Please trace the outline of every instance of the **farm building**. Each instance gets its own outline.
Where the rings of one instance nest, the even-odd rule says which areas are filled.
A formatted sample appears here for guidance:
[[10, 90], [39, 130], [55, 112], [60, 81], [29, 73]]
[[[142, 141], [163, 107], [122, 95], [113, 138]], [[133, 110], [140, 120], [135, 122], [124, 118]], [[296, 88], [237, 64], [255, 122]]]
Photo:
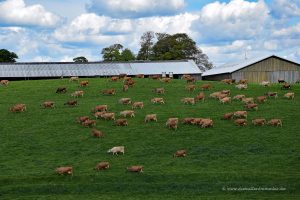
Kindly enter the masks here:
[[260, 58], [251, 59], [247, 59], [240, 62], [227, 64], [214, 68], [203, 73], [203, 80], [208, 80], [219, 81], [225, 79], [234, 79], [238, 81], [242, 79], [246, 79], [250, 82], [258, 83], [264, 81], [269, 81], [273, 83], [277, 82], [280, 79], [287, 81], [285, 82], [293, 83], [299, 80], [300, 70], [300, 64], [277, 56], [273, 55], [272, 56], [268, 56]]
[[194, 61], [190, 60], [179, 60], [175, 61], [146, 61], [124, 62], [91, 62], [85, 63], [63, 62], [56, 62], [24, 63], [0, 63], [0, 77], [8, 79], [17, 78], [23, 78], [27, 79], [32, 78], [53, 78], [69, 76], [90, 77], [100, 77], [115, 76], [121, 74], [126, 74], [130, 76], [139, 74], [143, 74], [147, 76], [151, 75], [155, 75], [172, 76], [175, 78], [179, 78], [185, 74], [189, 74], [193, 76], [197, 79], [201, 79], [202, 72], [197, 66]]

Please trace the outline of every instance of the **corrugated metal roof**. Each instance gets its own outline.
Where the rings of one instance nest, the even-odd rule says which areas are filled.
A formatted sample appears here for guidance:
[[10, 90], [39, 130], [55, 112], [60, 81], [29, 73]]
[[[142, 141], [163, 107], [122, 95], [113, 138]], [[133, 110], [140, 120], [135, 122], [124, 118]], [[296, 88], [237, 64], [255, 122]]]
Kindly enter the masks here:
[[76, 63], [10, 63], [0, 63], [0, 77], [48, 77], [71, 76], [109, 76], [118, 75], [124, 73], [130, 75], [143, 74], [148, 75], [173, 72], [173, 74], [201, 74], [202, 72], [192, 60], [182, 60], [178, 61], [156, 61], [134, 62], [123, 62], [125, 63], [117, 62], [112, 63], [104, 62]]
[[[288, 61], [290, 60], [285, 59], [278, 56], [272, 55], [271, 56], [267, 56], [256, 58], [255, 58], [244, 60], [237, 62], [233, 63], [229, 63], [222, 65], [218, 67], [216, 67], [203, 73], [203, 76], [208, 76], [212, 75], [228, 73], [232, 73], [236, 71], [246, 67], [253, 64], [261, 61], [271, 57], [276, 57]], [[292, 62], [294, 61], [290, 61]]]

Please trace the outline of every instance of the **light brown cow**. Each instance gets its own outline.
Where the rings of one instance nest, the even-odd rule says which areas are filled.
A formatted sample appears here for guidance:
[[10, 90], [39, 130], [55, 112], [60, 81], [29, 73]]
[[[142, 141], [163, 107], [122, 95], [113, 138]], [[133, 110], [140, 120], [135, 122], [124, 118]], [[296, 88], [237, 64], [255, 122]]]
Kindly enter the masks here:
[[195, 101], [200, 101], [200, 100], [204, 101], [205, 99], [205, 94], [202, 92], [200, 92], [195, 98], [194, 96]]
[[213, 86], [210, 84], [204, 84], [199, 87], [203, 90], [208, 90]]
[[254, 98], [250, 97], [251, 98], [243, 98], [242, 101], [243, 102], [247, 104], [252, 103], [254, 103]]
[[190, 76], [192, 75], [186, 74], [182, 76], [181, 79], [187, 80], [187, 79], [192, 77]]
[[245, 119], [237, 119], [233, 122], [236, 124], [240, 126], [246, 126], [247, 124], [247, 120]]
[[133, 79], [131, 78], [133, 77], [124, 77], [123, 81], [125, 82]]
[[229, 112], [231, 113], [225, 113], [221, 119], [228, 120], [232, 119], [234, 114], [235, 113]]
[[11, 113], [12, 112], [23, 112], [27, 110], [25, 109], [27, 109], [25, 104], [17, 104], [13, 106], [10, 108]]
[[184, 149], [182, 150], [177, 150], [173, 156], [174, 157], [185, 157], [187, 155], [187, 151]]
[[194, 124], [194, 122], [195, 118], [184, 118], [182, 121], [183, 124]]
[[193, 118], [195, 119], [191, 122], [194, 126], [195, 125], [201, 126], [202, 124], [202, 120], [205, 118]]
[[203, 128], [213, 127], [213, 120], [209, 119], [202, 119], [200, 123], [202, 129]]
[[160, 79], [160, 75], [152, 75], [148, 77], [152, 79], [154, 80], [156, 80]]
[[170, 83], [172, 79], [170, 78], [161, 78], [160, 81], [166, 83]]
[[156, 121], [157, 123], [157, 114], [149, 114], [145, 116], [144, 122], [146, 123], [150, 121]]
[[132, 105], [132, 109], [138, 108], [143, 109], [144, 107], [144, 103], [142, 102], [134, 102]]
[[187, 85], [186, 88], [186, 90], [191, 91], [189, 92], [195, 91], [196, 87], [196, 85]]
[[270, 120], [269, 120], [267, 124], [273, 126], [282, 126], [282, 122], [281, 119], [272, 119]]
[[248, 82], [248, 80], [246, 79], [241, 79], [240, 81], [239, 79], [239, 84], [247, 84]]
[[190, 104], [194, 105], [195, 103], [195, 99], [193, 98], [182, 98], [181, 101], [182, 102], [185, 104]]
[[118, 126], [128, 126], [128, 122], [127, 119], [118, 119], [116, 120], [115, 121], [115, 125]]
[[262, 86], [266, 87], [270, 86], [270, 82], [268, 81], [263, 81], [259, 84]]
[[264, 125], [267, 123], [266, 120], [266, 119], [261, 118], [259, 119], [253, 119], [252, 122], [253, 125], [263, 126]]
[[91, 111], [94, 112], [100, 112], [107, 111], [108, 110], [108, 106], [106, 105], [99, 105], [95, 106], [95, 108]]
[[234, 95], [233, 100], [241, 100], [245, 98], [245, 95], [240, 94], [235, 96]]
[[116, 146], [112, 148], [107, 151], [107, 153], [112, 153], [114, 156], [114, 154], [119, 155], [117, 154], [122, 153], [124, 156], [125, 151], [125, 147], [123, 146]]
[[114, 89], [104, 89], [106, 90], [102, 90], [102, 94], [109, 95], [115, 95], [116, 94], [116, 90]]
[[89, 119], [89, 117], [87, 116], [82, 116], [77, 118], [77, 122], [81, 124], [85, 121]]
[[55, 172], [58, 174], [62, 175], [66, 174], [69, 175], [73, 175], [73, 167], [67, 166], [63, 166], [65, 167], [60, 167], [55, 169]]
[[225, 94], [230, 95], [231, 93], [231, 91], [229, 90], [223, 90], [222, 89], [221, 94]]
[[231, 97], [225, 97], [219, 100], [219, 101], [224, 104], [226, 103], [230, 103], [231, 101]]
[[154, 98], [150, 100], [152, 101], [151, 102], [155, 104], [160, 103], [161, 104], [165, 104], [164, 99], [162, 98]]
[[143, 171], [143, 166], [129, 166], [131, 167], [127, 167], [127, 171], [132, 172], [142, 173]]
[[186, 82], [189, 83], [195, 83], [196, 81], [197, 80], [193, 77], [188, 77], [190, 78], [186, 78]]
[[81, 90], [80, 91], [76, 91], [70, 95], [73, 97], [83, 97], [84, 93], [85, 92]]
[[128, 91], [129, 87], [128, 85], [124, 84], [122, 89], [123, 89], [124, 92]]
[[180, 119], [176, 118], [169, 118], [166, 123], [166, 126], [171, 129], [177, 130], [178, 120]]
[[102, 118], [106, 120], [115, 120], [115, 113], [104, 113], [101, 115], [101, 119]]
[[5, 86], [6, 86], [10, 83], [9, 82], [8, 80], [1, 80], [0, 83], [1, 84]]
[[294, 99], [295, 93], [291, 92], [284, 94], [284, 97], [288, 99]]
[[135, 117], [135, 115], [134, 110], [125, 110], [120, 112], [120, 116], [127, 117], [127, 116], [131, 117]]
[[47, 101], [43, 102], [42, 106], [45, 108], [54, 108], [55, 107], [55, 103], [52, 101]]
[[106, 111], [103, 111], [99, 112], [95, 112], [94, 115], [96, 119], [102, 118], [101, 117], [105, 112], [106, 114]]
[[254, 103], [248, 103], [250, 104], [246, 104], [245, 107], [245, 108], [249, 110], [253, 109], [257, 111], [258, 109], [258, 105]]
[[259, 96], [256, 98], [257, 102], [262, 103], [266, 102], [267, 100], [267, 96]]
[[247, 118], [247, 111], [237, 111], [235, 112], [234, 113], [234, 117], [238, 118], [239, 117]]
[[103, 132], [99, 130], [95, 129], [92, 129], [91, 133], [92, 131], [92, 136], [98, 138], [100, 138], [104, 136]]
[[107, 162], [103, 161], [105, 162], [101, 162], [96, 165], [94, 169], [97, 170], [105, 170], [110, 168], [110, 164], [111, 163]]
[[120, 100], [119, 98], [119, 103], [123, 104], [124, 105], [132, 104], [131, 103], [131, 98], [121, 98]]
[[224, 83], [227, 84], [232, 84], [236, 81], [233, 79], [224, 79], [220, 81]]
[[144, 78], [144, 74], [138, 74], [137, 73], [136, 78]]
[[130, 86], [128, 87], [133, 87], [135, 83], [135, 81], [131, 79], [127, 80], [124, 82], [124, 84]]
[[69, 82], [77, 81], [78, 82], [79, 81], [79, 77], [77, 76], [72, 76], [71, 78], [70, 76]]
[[89, 85], [89, 81], [81, 81], [80, 83], [80, 87], [84, 87]]
[[110, 80], [113, 81], [118, 81], [119, 79], [119, 77], [117, 76], [113, 76], [113, 78], [112, 76]]
[[224, 94], [220, 93], [217, 97], [217, 99], [221, 100], [222, 99], [229, 96], [227, 95], [229, 94]]
[[278, 93], [276, 92], [267, 92], [265, 95], [269, 97], [272, 97], [277, 98], [278, 97]]
[[248, 88], [247, 84], [239, 84], [235, 86], [236, 88], [240, 90], [244, 90]]
[[156, 88], [152, 91], [158, 94], [164, 94], [165, 93], [165, 89], [163, 88]]
[[72, 106], [76, 106], [78, 104], [77, 100], [69, 100], [65, 103], [63, 104], [65, 105]]
[[97, 121], [88, 119], [83, 122], [82, 123], [83, 126], [88, 127], [96, 126], [96, 122]]
[[219, 98], [219, 96], [223, 93], [219, 92], [214, 92], [210, 94], [210, 97], [213, 98]]

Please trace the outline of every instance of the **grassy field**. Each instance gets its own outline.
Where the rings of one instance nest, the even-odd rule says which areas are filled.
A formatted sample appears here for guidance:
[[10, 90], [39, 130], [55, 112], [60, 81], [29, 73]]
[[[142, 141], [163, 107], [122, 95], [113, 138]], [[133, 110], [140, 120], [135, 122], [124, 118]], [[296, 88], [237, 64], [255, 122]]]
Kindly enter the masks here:
[[[137, 79], [137, 85], [125, 93], [121, 91], [121, 82], [112, 83], [104, 79], [89, 79], [90, 85], [83, 89], [86, 95], [79, 99], [79, 105], [73, 108], [62, 105], [71, 98], [70, 93], [78, 89], [77, 83], [69, 83], [67, 79], [55, 80], [15, 81], [7, 87], [0, 86], [0, 199], [152, 199], [299, 199], [300, 162], [299, 158], [300, 108], [300, 85], [296, 85], [291, 89], [296, 95], [295, 100], [287, 100], [282, 97], [286, 91], [281, 90], [279, 85], [275, 84], [268, 88], [250, 83], [247, 91], [238, 91], [234, 86], [213, 82], [213, 89], [204, 93], [208, 96], [211, 92], [230, 88], [232, 95], [245, 94], [250, 97], [260, 96], [269, 91], [278, 91], [279, 99], [269, 99], [265, 104], [259, 104], [259, 111], [250, 111], [248, 115], [249, 120], [260, 117], [269, 118], [282, 118], [284, 127], [256, 127], [251, 124], [245, 127], [238, 127], [231, 121], [219, 120], [224, 113], [243, 109], [243, 104], [236, 101], [226, 105], [220, 104], [217, 100], [207, 99], [204, 103], [199, 102], [195, 105], [184, 105], [179, 101], [183, 97], [194, 97], [200, 90], [190, 93], [184, 89], [185, 82], [177, 79], [168, 84], [146, 79]], [[117, 113], [131, 107], [118, 104], [118, 100], [123, 97], [131, 97], [133, 101], [144, 101], [146, 108], [136, 111], [136, 118], [129, 119], [129, 127], [115, 127], [111, 121], [98, 120], [96, 128], [104, 132], [105, 137], [100, 139], [91, 137], [90, 128], [85, 128], [74, 121], [78, 116], [91, 115], [90, 111], [95, 105], [108, 104], [109, 110]], [[214, 119], [214, 128], [203, 129], [193, 126], [180, 124], [177, 131], [166, 129], [165, 124], [168, 117], [202, 117]], [[166, 87], [165, 105], [152, 105], [150, 99], [157, 96], [150, 91], [155, 87]], [[70, 165], [74, 167], [74, 176], [59, 176], [54, 173], [55, 167]], [[110, 147], [125, 145], [125, 155], [115, 156], [105, 153]], [[11, 113], [8, 108], [17, 103], [26, 103], [27, 111], [23, 113]], [[131, 165], [144, 165], [144, 174], [127, 173], [124, 168]], [[110, 161], [111, 169], [104, 171], [94, 171], [94, 166], [101, 161]], [[144, 115], [157, 112], [159, 122], [143, 123]], [[48, 100], [56, 101], [56, 109], [42, 109], [39, 104]], [[116, 96], [102, 96], [100, 90], [114, 87], [118, 90]], [[172, 158], [173, 154], [180, 149], [188, 149], [188, 156], [184, 158]], [[282, 190], [246, 190], [234, 191], [233, 188], [282, 188]], [[69, 91], [65, 94], [55, 94], [56, 88], [65, 85]], [[198, 86], [205, 82], [196, 82]]]

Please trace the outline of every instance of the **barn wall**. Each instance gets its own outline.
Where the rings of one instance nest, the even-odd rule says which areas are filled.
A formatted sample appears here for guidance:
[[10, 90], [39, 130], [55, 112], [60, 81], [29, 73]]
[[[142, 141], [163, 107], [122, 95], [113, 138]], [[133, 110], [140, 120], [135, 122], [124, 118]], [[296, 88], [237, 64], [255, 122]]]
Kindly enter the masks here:
[[241, 79], [246, 79], [250, 82], [258, 83], [262, 81], [269, 81], [273, 83], [278, 81], [278, 79], [283, 79], [289, 83], [293, 83], [299, 80], [300, 70], [300, 66], [296, 64], [274, 57], [270, 58], [262, 61], [232, 73], [232, 78], [237, 80], [237, 81]]
[[220, 81], [224, 79], [231, 79], [231, 74], [227, 73], [225, 74], [219, 74], [215, 75], [207, 76], [202, 77], [203, 80], [218, 81]]

